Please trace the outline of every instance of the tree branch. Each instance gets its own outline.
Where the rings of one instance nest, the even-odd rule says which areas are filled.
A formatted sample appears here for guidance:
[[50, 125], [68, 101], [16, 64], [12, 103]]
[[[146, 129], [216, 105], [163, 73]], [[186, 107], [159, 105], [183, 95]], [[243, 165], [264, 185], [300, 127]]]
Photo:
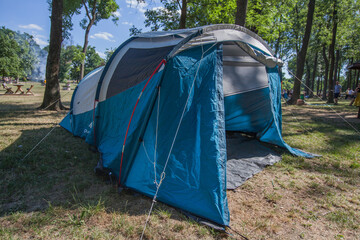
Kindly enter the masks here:
[[85, 0], [82, 0], [82, 2], [85, 8], [87, 17], [89, 18], [89, 21], [91, 21], [91, 16], [90, 16], [88, 8], [86, 4]]
[[179, 0], [176, 0], [176, 2], [178, 3], [180, 10], [182, 7]]
[[93, 21], [95, 21], [96, 13], [96, 1], [94, 0], [93, 3], [93, 7], [92, 11]]

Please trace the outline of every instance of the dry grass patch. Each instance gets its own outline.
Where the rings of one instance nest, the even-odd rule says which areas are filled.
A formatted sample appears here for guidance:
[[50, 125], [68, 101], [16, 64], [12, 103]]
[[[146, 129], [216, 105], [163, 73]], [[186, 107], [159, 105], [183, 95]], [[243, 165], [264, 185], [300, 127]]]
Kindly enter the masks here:
[[[67, 113], [34, 110], [41, 104], [43, 87], [37, 84], [34, 89], [36, 95], [27, 97], [18, 96], [13, 98], [0, 96], [0, 207], [0, 239], [139, 239], [151, 204], [151, 199], [125, 190], [119, 196], [115, 186], [108, 183], [109, 178], [96, 176], [92, 171], [97, 162], [98, 155], [90, 152], [86, 143], [57, 126], [49, 136], [26, 159], [22, 159]], [[284, 110], [284, 137], [286, 142], [295, 147], [322, 155], [322, 157], [311, 159], [294, 157], [283, 151], [283, 160], [253, 177], [235, 191], [228, 191], [228, 199], [231, 218], [231, 227], [251, 239], [360, 239], [360, 137], [347, 125], [340, 121], [323, 106], [286, 106]], [[145, 232], [145, 239], [225, 239], [240, 238], [236, 235], [230, 236], [205, 227], [188, 219], [178, 211], [164, 204], [157, 202], [151, 216], [151, 220]], [[360, 123], [352, 117], [357, 110], [346, 106], [344, 101], [334, 108], [360, 130]], [[71, 92], [64, 97], [63, 102], [69, 105]]]

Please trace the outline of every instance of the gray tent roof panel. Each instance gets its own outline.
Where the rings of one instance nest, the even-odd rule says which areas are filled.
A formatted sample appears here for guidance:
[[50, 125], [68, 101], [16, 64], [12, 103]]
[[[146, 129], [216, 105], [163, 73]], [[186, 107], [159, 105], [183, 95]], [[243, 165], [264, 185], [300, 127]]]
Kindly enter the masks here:
[[[187, 49], [207, 44], [223, 43], [224, 71], [224, 90], [228, 87], [233, 87], [231, 91], [224, 91], [226, 95], [251, 89], [264, 88], [267, 84], [267, 79], [264, 74], [265, 68], [264, 66], [273, 67], [277, 65], [281, 65], [281, 61], [273, 57], [273, 53], [269, 46], [258, 36], [245, 28], [236, 25], [226, 24], [219, 24], [188, 29], [182, 29], [171, 31], [154, 32], [142, 33], [131, 39], [116, 51], [115, 55], [105, 68], [106, 72], [101, 76], [98, 100], [102, 101], [123, 91], [139, 83], [147, 78], [160, 62], [162, 58], [167, 58]], [[246, 84], [238, 84], [237, 81], [243, 81], [245, 73], [248, 74]], [[248, 68], [252, 66], [256, 68], [259, 72], [252, 74], [254, 71]], [[247, 89], [242, 89], [244, 85]]]
[[[107, 71], [103, 77], [99, 96], [99, 100], [103, 101], [107, 98], [112, 96], [118, 93], [116, 89], [112, 90], [108, 86], [113, 87], [117, 84], [124, 85], [120, 82], [124, 82], [119, 78], [114, 78], [115, 73], [118, 72], [120, 67], [123, 71], [132, 66], [123, 63], [122, 60], [130, 49], [137, 49], [138, 51], [142, 49], [144, 53], [152, 50], [150, 49], [165, 48], [170, 46], [172, 47], [176, 46], [183, 38], [174, 37], [170, 36], [166, 36], [162, 38], [153, 39], [143, 38], [136, 38], [131, 41], [120, 49], [119, 50], [114, 57], [111, 62], [108, 63], [108, 67]], [[158, 59], [155, 55], [153, 60], [158, 62], [155, 64], [159, 64], [161, 60], [157, 61]], [[121, 87], [117, 88], [120, 92], [126, 88]], [[110, 84], [112, 80], [117, 80], [115, 82]], [[122, 62], [123, 66], [119, 66], [120, 62]]]
[[242, 41], [250, 44], [262, 50], [270, 55], [274, 55], [274, 53], [264, 40], [254, 33], [247, 29], [243, 27], [237, 25], [231, 24], [217, 24], [213, 25], [209, 25], [190, 29], [183, 29], [168, 31], [163, 31], [142, 33], [135, 36], [141, 38], [161, 38], [167, 36], [175, 36], [175, 35], [184, 37], [184, 38], [201, 30], [201, 36], [192, 40], [193, 43], [198, 42], [205, 43], [217, 39], [217, 42], [228, 41]]

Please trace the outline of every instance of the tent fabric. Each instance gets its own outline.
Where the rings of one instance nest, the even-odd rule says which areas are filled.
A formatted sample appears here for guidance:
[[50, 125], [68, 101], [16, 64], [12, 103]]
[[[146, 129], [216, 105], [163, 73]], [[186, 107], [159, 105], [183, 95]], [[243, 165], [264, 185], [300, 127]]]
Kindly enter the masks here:
[[[115, 51], [105, 67], [105, 71], [101, 76], [99, 80], [97, 90], [96, 99], [100, 101], [104, 101], [108, 98], [112, 96], [111, 92], [108, 94], [109, 85], [114, 75], [117, 68], [121, 61], [129, 50], [134, 49], [141, 50], [141, 48], [144, 52], [149, 51], [155, 48], [165, 48], [171, 46], [175, 47], [179, 43], [184, 39], [182, 37], [172, 36], [166, 36], [161, 38], [151, 38], [153, 39], [135, 37], [131, 38], [125, 42]], [[132, 68], [134, 67], [134, 62], [132, 65], [126, 64], [127, 67]], [[154, 62], [157, 60], [153, 58]], [[136, 62], [135, 65], [139, 65]]]
[[227, 142], [226, 146], [227, 150], [227, 189], [233, 190], [242, 185], [243, 183], [254, 175], [260, 172], [267, 166], [273, 165], [277, 162], [281, 161], [281, 156], [277, 153], [269, 148], [263, 145], [255, 139], [247, 137], [237, 133], [230, 135], [226, 140]]
[[[281, 125], [280, 79], [278, 69], [281, 63], [263, 40], [253, 33], [241, 27], [233, 25], [213, 25], [196, 28], [164, 32], [144, 33], [131, 38], [122, 44], [114, 53], [104, 68], [92, 74], [80, 83], [73, 96], [70, 112], [60, 124], [75, 135], [84, 138], [88, 143], [96, 146], [101, 155], [102, 165], [118, 178], [121, 185], [153, 198], [161, 181], [157, 196], [158, 200], [223, 226], [229, 226], [229, 213], [226, 194], [227, 184], [227, 165], [242, 165], [234, 161], [227, 162], [227, 146], [225, 130], [231, 130], [252, 133], [258, 139], [248, 143], [257, 149], [255, 142], [260, 141], [277, 145], [285, 148], [295, 155], [311, 157], [312, 155], [290, 147], [282, 140]], [[267, 157], [256, 150], [259, 159], [254, 162], [243, 165], [243, 169], [230, 171], [233, 176], [237, 170], [249, 173], [244, 179], [259, 171], [264, 166], [275, 162], [274, 158]], [[253, 164], [260, 166], [254, 171]], [[235, 180], [234, 186], [238, 185], [239, 180]], [[267, 158], [267, 164], [261, 161]], [[165, 65], [158, 64], [166, 61]]]
[[93, 112], [94, 100], [96, 92], [96, 88], [100, 77], [103, 71], [104, 67], [99, 67], [89, 73], [83, 78], [75, 89], [73, 95], [70, 106], [70, 111], [68, 115], [61, 121], [60, 125], [77, 136], [85, 139], [92, 130]]
[[130, 48], [125, 54], [118, 64], [110, 80], [109, 86], [107, 92], [107, 98], [108, 98], [124, 91], [129, 88], [138, 84], [151, 75], [151, 74], [155, 69], [160, 61], [165, 58], [168, 54], [173, 48], [173, 46], [167, 46], [165, 47], [144, 49]]
[[[166, 160], [170, 156], [165, 172], [166, 176], [161, 186], [161, 190], [158, 194], [158, 200], [193, 213], [198, 216], [210, 219], [222, 225], [228, 225], [229, 219], [225, 187], [226, 171], [225, 173], [226, 153], [224, 110], [222, 98], [221, 69], [221, 51], [214, 47], [201, 59], [201, 47], [183, 52], [173, 58], [168, 64], [161, 87], [160, 94], [155, 105], [159, 104], [159, 111], [154, 107], [140, 146], [126, 179], [125, 185], [152, 197], [156, 190], [155, 180], [159, 183]], [[184, 117], [180, 119], [182, 109], [186, 106]], [[155, 159], [154, 154], [156, 144], [158, 146]], [[180, 124], [179, 133], [175, 134], [179, 123]], [[195, 79], [194, 88], [190, 88]], [[157, 115], [166, 117], [157, 119]], [[173, 140], [175, 140], [173, 148], [171, 146]], [[154, 173], [154, 164], [156, 160], [155, 168]], [[157, 139], [153, 137], [157, 134]], [[188, 103], [186, 104], [189, 95]]]
[[281, 88], [280, 75], [277, 67], [271, 69], [267, 68], [268, 75], [269, 79], [269, 86], [270, 94], [269, 98], [271, 103], [271, 109], [273, 117], [273, 121], [270, 127], [261, 133], [260, 141], [271, 143], [285, 148], [294, 155], [311, 158], [315, 156], [314, 154], [304, 152], [300, 150], [291, 147], [283, 140], [282, 135], [282, 122], [281, 99]]
[[271, 106], [269, 101], [266, 100], [269, 98], [269, 87], [261, 89], [255, 91], [243, 93], [225, 97], [224, 102], [225, 106], [226, 122], [226, 130], [231, 131], [237, 131], [251, 133], [256, 133], [260, 132], [267, 127], [272, 120], [273, 116], [271, 112]]

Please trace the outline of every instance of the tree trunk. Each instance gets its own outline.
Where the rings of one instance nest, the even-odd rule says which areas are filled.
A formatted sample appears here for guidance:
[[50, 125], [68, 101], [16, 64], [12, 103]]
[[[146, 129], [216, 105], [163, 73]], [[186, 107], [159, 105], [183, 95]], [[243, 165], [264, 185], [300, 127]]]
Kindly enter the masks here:
[[187, 0], [182, 0], [181, 13], [180, 18], [179, 29], [185, 29], [186, 27], [187, 10]]
[[91, 13], [90, 13], [88, 8], [86, 5], [85, 1], [83, 1], [83, 5], [84, 5], [89, 22], [86, 28], [85, 33], [84, 43], [82, 51], [84, 58], [80, 66], [80, 79], [78, 79], [78, 81], [82, 79], [83, 79], [84, 75], [85, 62], [85, 58], [88, 45], [88, 39], [89, 33], [91, 28], [95, 22], [96, 16], [96, 7], [97, 1], [93, 1], [93, 4]]
[[[347, 84], [347, 88], [352, 88], [353, 90], [351, 83], [351, 71], [352, 70], [348, 69], [348, 73]], [[351, 58], [350, 62], [350, 66], [353, 62], [353, 58]]]
[[62, 38], [62, 24], [63, 4], [63, 0], [53, 0], [52, 3], [51, 24], [50, 35], [49, 51], [47, 59], [46, 70], [46, 84], [44, 96], [42, 104], [39, 108], [40, 109], [56, 110], [56, 111], [60, 110], [65, 109], [61, 102], [59, 79], [60, 57]]
[[327, 98], [327, 88], [328, 78], [329, 66], [329, 62], [326, 52], [327, 52], [326, 49], [326, 45], [323, 45], [322, 56], [323, 54], [324, 63], [325, 67], [324, 74], [324, 82], [322, 98], [324, 100], [328, 99]]
[[236, 0], [237, 7], [235, 19], [235, 24], [239, 25], [244, 27], [246, 22], [246, 18], [247, 10], [248, 0]]
[[335, 63], [334, 72], [335, 70], [334, 74], [335, 82], [338, 81], [339, 81], [339, 74], [338, 74], [340, 70], [339, 68], [340, 56], [340, 51], [338, 50], [336, 50]]
[[313, 95], [314, 91], [315, 79], [317, 71], [317, 64], [318, 56], [318, 52], [316, 52], [315, 55], [314, 64], [313, 71], [311, 79], [311, 89], [310, 96], [308, 97], [313, 97], [314, 93]]
[[334, 55], [336, 41], [337, 25], [337, 4], [336, 0], [335, 0], [334, 4], [333, 15], [333, 22], [332, 37], [332, 41], [329, 50], [330, 65], [329, 80], [329, 95], [327, 103], [334, 103], [334, 89], [335, 81], [334, 77], [335, 59], [335, 53]]
[[298, 98], [299, 99], [300, 94], [301, 82], [304, 70], [304, 65], [306, 57], [307, 50], [310, 37], [313, 20], [313, 18], [315, 7], [315, 0], [309, 0], [306, 26], [301, 48], [299, 53], [297, 57], [296, 77], [294, 82], [293, 95], [289, 103], [292, 104], [296, 104]]
[[307, 59], [305, 63], [306, 65], [306, 74], [305, 89], [305, 95], [308, 96], [309, 96], [310, 88], [310, 73], [311, 75], [310, 65], [308, 60]]
[[357, 87], [356, 84], [356, 70], [350, 72], [353, 73], [351, 75], [351, 79], [352, 89], [355, 89]]
[[84, 75], [85, 61], [85, 57], [88, 45], [88, 38], [89, 34], [92, 24], [91, 25], [89, 24], [86, 29], [85, 34], [84, 44], [83, 47], [82, 51], [84, 58], [81, 63], [80, 68], [80, 79], [78, 79], [79, 82], [82, 78], [83, 80]]

